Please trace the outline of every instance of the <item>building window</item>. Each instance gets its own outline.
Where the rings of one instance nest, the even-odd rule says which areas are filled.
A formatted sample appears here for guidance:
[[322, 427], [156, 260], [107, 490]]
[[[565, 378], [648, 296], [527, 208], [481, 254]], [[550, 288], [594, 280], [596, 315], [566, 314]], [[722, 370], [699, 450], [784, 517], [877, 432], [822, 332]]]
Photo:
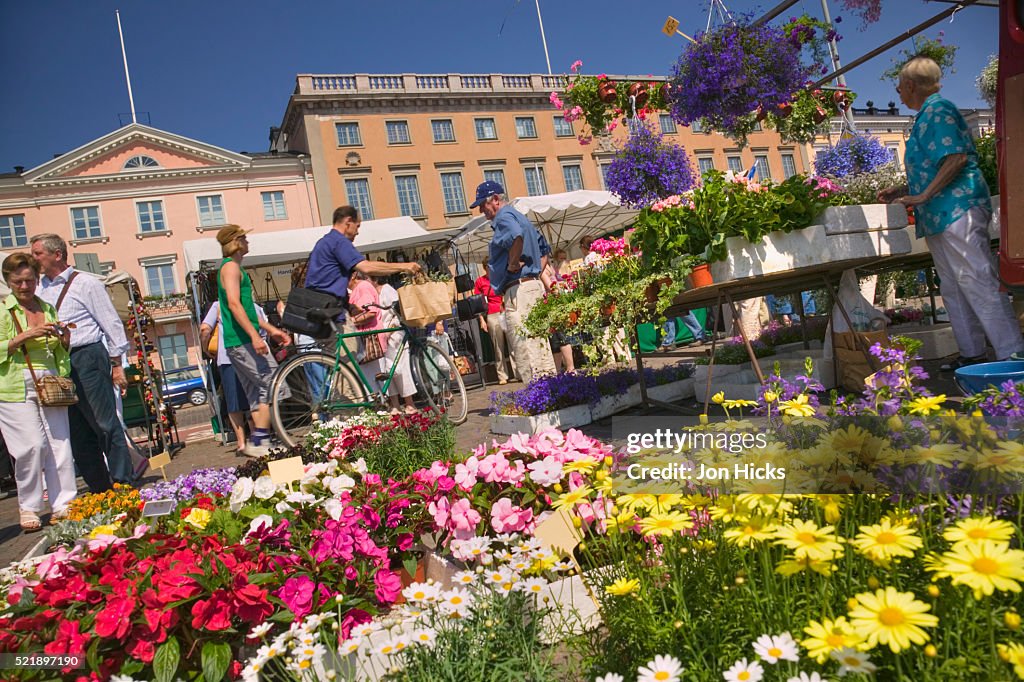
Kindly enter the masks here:
[[186, 338], [184, 334], [173, 334], [175, 335], [162, 336], [158, 337], [158, 347], [162, 368], [166, 371], [180, 369], [189, 366]]
[[348, 203], [358, 210], [361, 220], [374, 220], [374, 215], [370, 195], [369, 183], [367, 178], [353, 178], [345, 180], [345, 187]]
[[162, 201], [157, 200], [155, 201], [141, 201], [136, 203], [140, 233], [147, 233], [160, 232], [166, 230]]
[[148, 295], [162, 297], [166, 297], [176, 293], [176, 289], [173, 263], [161, 263], [159, 264], [143, 265], [148, 289]]
[[753, 132], [761, 132], [762, 130], [762, 126], [760, 122], [755, 122], [753, 128]]
[[676, 123], [669, 114], [660, 114], [659, 119], [661, 130], [663, 134], [676, 134], [677, 130]]
[[515, 117], [515, 124], [518, 138], [525, 139], [536, 138], [537, 134], [535, 122], [533, 117]]
[[564, 165], [562, 168], [566, 192], [584, 189], [581, 169], [581, 165]]
[[538, 165], [524, 168], [528, 195], [534, 196], [547, 194], [547, 189], [544, 169]]
[[446, 214], [452, 214], [465, 213], [468, 211], [465, 199], [465, 194], [461, 172], [446, 172], [441, 174], [441, 180], [443, 196]]
[[797, 174], [794, 156], [791, 154], [782, 154], [781, 156], [783, 169], [784, 180]]
[[767, 155], [755, 155], [755, 163], [757, 170], [757, 176], [756, 180], [761, 182], [773, 179], [772, 178]]
[[217, 226], [226, 224], [226, 219], [221, 195], [196, 196], [198, 209], [200, 226], [205, 227]]
[[901, 163], [899, 145], [897, 144], [890, 145], [886, 145], [891, 155], [891, 158], [896, 170], [901, 170]]
[[5, 248], [13, 248], [27, 246], [28, 242], [23, 214], [0, 216], [0, 247]]
[[705, 132], [702, 122], [699, 120], [694, 120], [690, 125], [692, 132], [699, 134]]
[[151, 168], [159, 168], [160, 164], [156, 160], [149, 156], [143, 155], [138, 155], [130, 158], [123, 164], [123, 170], [135, 170]]
[[498, 138], [496, 130], [495, 120], [492, 118], [476, 118], [474, 122], [475, 126], [477, 141], [494, 140]]
[[350, 146], [357, 146], [362, 145], [358, 122], [348, 122], [346, 123], [336, 123], [337, 142], [339, 147]]
[[99, 214], [99, 206], [90, 206], [71, 209], [74, 239], [78, 240], [93, 239], [102, 237], [102, 231]]
[[610, 167], [610, 163], [600, 163], [599, 166], [602, 181], [602, 185], [605, 190], [609, 189], [608, 188], [608, 180], [607, 175]]
[[741, 157], [737, 156], [729, 156], [727, 158], [728, 170], [732, 171], [735, 174], [739, 174], [744, 172], [743, 163]]
[[400, 214], [402, 215], [415, 217], [423, 215], [417, 176], [411, 175], [409, 176], [396, 176], [395, 181], [399, 204]]
[[387, 140], [389, 145], [406, 144], [411, 144], [411, 138], [407, 121], [387, 121], [385, 124], [386, 128]]
[[702, 177], [709, 171], [714, 169], [713, 157], [698, 157], [697, 161], [698, 163], [698, 169]]
[[264, 214], [265, 221], [283, 220], [287, 218], [283, 191], [271, 191], [269, 192], [261, 192], [261, 196]]
[[575, 133], [574, 132], [572, 123], [568, 121], [561, 115], [556, 115], [553, 117], [554, 127], [554, 132], [556, 137], [573, 137]]
[[490, 181], [498, 183], [502, 188], [506, 188], [505, 177], [503, 169], [491, 169], [489, 170], [484, 170], [484, 181]]
[[456, 140], [452, 121], [449, 119], [444, 119], [440, 120], [435, 120], [431, 121], [431, 125], [433, 133], [433, 139], [435, 143], [452, 142]]

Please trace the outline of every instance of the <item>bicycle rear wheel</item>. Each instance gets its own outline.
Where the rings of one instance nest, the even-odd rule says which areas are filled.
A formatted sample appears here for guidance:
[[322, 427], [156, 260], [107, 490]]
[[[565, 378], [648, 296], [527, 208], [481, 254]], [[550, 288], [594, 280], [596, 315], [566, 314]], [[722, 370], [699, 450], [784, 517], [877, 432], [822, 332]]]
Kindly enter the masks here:
[[270, 409], [273, 427], [278, 436], [289, 448], [302, 442], [314, 422], [350, 416], [364, 410], [368, 400], [365, 388], [356, 375], [345, 363], [339, 365], [333, 355], [321, 352], [298, 354], [279, 367], [271, 387]]
[[446, 414], [448, 419], [455, 424], [462, 424], [468, 417], [468, 405], [464, 383], [457, 367], [445, 351], [433, 341], [426, 341], [423, 348], [414, 350], [411, 363], [418, 394], [424, 398], [430, 409]]

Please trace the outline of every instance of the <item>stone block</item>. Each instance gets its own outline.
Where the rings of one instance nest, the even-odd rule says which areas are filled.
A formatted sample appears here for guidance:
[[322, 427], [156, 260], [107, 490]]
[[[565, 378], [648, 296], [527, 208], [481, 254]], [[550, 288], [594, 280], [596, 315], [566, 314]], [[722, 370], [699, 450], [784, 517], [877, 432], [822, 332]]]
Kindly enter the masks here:
[[833, 206], [826, 208], [820, 220], [824, 223], [825, 230], [829, 235], [901, 228], [907, 226], [908, 222], [906, 208], [899, 204], [870, 204], [850, 206]]
[[805, 267], [829, 260], [828, 247], [824, 225], [815, 225], [789, 233], [771, 232], [760, 244], [752, 244], [742, 237], [731, 237], [726, 240], [728, 255], [726, 260], [712, 263], [710, 268], [713, 279], [717, 282], [753, 277]]
[[709, 365], [696, 365], [695, 368], [693, 378], [696, 383], [701, 383], [706, 382], [709, 372], [715, 377], [719, 377], [741, 371], [741, 370], [750, 368], [750, 362], [737, 365], [730, 365], [716, 364], [713, 368]]
[[[731, 400], [758, 400], [760, 392], [760, 385], [755, 379], [752, 383], [728, 383], [712, 380], [711, 391], [712, 396], [719, 392], [723, 392], [725, 398]], [[701, 399], [702, 395], [697, 397]]]
[[491, 415], [490, 420], [490, 429], [492, 433], [506, 435], [521, 433], [533, 434], [548, 428], [565, 429], [589, 424], [592, 420], [591, 411], [589, 405], [577, 405], [539, 415], [529, 416]]
[[538, 603], [553, 606], [550, 612], [546, 613], [542, 625], [541, 641], [552, 644], [565, 640], [568, 636], [579, 635], [598, 628], [602, 623], [597, 602], [590, 594], [579, 574], [549, 583], [538, 595]]
[[694, 378], [689, 378], [684, 380], [658, 386], [647, 386], [647, 394], [649, 398], [663, 402], [673, 402], [694, 396]]
[[829, 244], [828, 249], [832, 261], [836, 261], [909, 254], [912, 248], [910, 232], [904, 228], [899, 229], [837, 234], [828, 237]]
[[639, 405], [641, 401], [640, 391], [638, 385], [629, 386], [629, 388], [625, 394], [613, 396], [604, 396], [597, 404], [590, 407], [591, 417], [591, 422], [600, 420], [626, 410], [634, 406]]
[[[918, 354], [925, 360], [933, 360], [947, 357], [958, 353], [959, 348], [953, 335], [952, 327], [947, 323], [924, 327], [916, 327], [912, 329], [900, 330], [899, 334], [922, 341], [922, 346]], [[896, 330], [890, 330], [891, 335]]]

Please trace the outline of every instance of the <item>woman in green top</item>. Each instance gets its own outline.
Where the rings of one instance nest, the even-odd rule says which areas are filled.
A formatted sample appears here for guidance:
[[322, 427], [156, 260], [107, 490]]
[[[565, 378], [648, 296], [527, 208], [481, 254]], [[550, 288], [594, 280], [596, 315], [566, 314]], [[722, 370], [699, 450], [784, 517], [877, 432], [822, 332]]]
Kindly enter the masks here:
[[28, 253], [14, 253], [7, 257], [0, 268], [5, 281], [13, 293], [5, 298], [0, 313], [0, 428], [13, 459], [19, 501], [21, 526], [27, 533], [41, 529], [40, 513], [44, 511], [43, 482], [53, 511], [51, 524], [66, 517], [68, 505], [76, 495], [77, 491], [70, 441], [67, 407], [45, 407], [39, 403], [34, 380], [49, 375], [70, 376], [69, 329], [59, 322], [55, 308], [34, 295], [41, 268]]

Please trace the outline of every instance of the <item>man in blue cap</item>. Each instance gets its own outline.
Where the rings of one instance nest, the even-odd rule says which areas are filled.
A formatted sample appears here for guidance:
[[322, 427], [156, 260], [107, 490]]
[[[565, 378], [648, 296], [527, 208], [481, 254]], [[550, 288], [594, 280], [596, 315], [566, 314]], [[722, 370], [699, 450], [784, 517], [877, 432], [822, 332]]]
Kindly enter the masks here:
[[539, 374], [555, 374], [556, 367], [546, 338], [529, 338], [524, 335], [523, 324], [531, 309], [545, 295], [545, 288], [540, 278], [542, 267], [542, 256], [540, 248], [540, 235], [536, 228], [524, 215], [507, 204], [503, 187], [495, 181], [486, 181], [477, 187], [475, 200], [471, 208], [479, 207], [481, 214], [491, 221], [494, 235], [489, 246], [490, 282], [494, 291], [502, 295], [505, 306], [507, 322], [512, 339], [512, 350], [515, 363], [524, 382]]

